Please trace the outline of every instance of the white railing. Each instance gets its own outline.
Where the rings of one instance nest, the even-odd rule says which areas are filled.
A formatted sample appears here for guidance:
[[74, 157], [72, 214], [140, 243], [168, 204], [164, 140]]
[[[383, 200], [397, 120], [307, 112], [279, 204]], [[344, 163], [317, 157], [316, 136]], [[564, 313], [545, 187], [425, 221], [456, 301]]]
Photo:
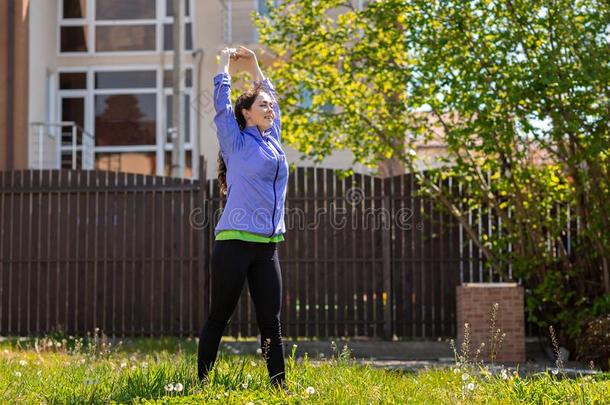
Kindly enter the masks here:
[[94, 136], [74, 122], [69, 121], [56, 123], [40, 122], [34, 122], [30, 123], [30, 130], [29, 167], [33, 169], [56, 169], [65, 168], [90, 170], [94, 168], [94, 153], [95, 141]]

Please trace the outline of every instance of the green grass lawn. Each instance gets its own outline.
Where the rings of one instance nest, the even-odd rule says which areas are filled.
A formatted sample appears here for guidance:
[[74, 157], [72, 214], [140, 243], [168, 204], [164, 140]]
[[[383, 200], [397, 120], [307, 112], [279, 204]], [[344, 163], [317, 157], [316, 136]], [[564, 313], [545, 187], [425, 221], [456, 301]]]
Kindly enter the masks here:
[[163, 339], [142, 339], [126, 344], [111, 345], [97, 339], [72, 339], [59, 337], [38, 339], [6, 339], [0, 343], [0, 403], [128, 403], [229, 403], [233, 404], [316, 403], [340, 404], [415, 403], [530, 403], [541, 404], [554, 403], [598, 404], [610, 402], [610, 374], [600, 374], [573, 379], [563, 378], [562, 374], [544, 373], [523, 378], [507, 370], [491, 373], [481, 366], [435, 369], [412, 373], [385, 370], [357, 365], [345, 350], [335, 357], [320, 361], [306, 358], [295, 360], [293, 354], [287, 358], [287, 382], [290, 393], [271, 389], [262, 357], [221, 352], [207, 388], [198, 384], [196, 377], [196, 344], [193, 340]]

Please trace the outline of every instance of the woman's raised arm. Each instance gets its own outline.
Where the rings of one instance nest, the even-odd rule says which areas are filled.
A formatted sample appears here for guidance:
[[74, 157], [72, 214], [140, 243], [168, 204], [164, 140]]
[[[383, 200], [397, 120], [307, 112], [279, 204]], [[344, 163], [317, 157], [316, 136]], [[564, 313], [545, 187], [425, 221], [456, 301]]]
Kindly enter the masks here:
[[273, 107], [275, 114], [275, 118], [272, 127], [272, 135], [281, 143], [281, 114], [277, 94], [274, 87], [269, 78], [264, 75], [258, 63], [255, 53], [247, 48], [240, 46], [236, 51], [236, 58], [244, 59], [247, 63], [247, 68], [253, 78], [255, 84], [260, 83], [265, 92], [269, 94], [273, 101]]
[[214, 122], [217, 128], [217, 137], [222, 151], [227, 154], [232, 152], [238, 147], [238, 143], [242, 141], [239, 126], [236, 120], [231, 102], [231, 77], [229, 73], [229, 64], [233, 53], [230, 49], [226, 48], [221, 51], [219, 61], [219, 68], [218, 72], [214, 78], [214, 105], [216, 113], [214, 118]]

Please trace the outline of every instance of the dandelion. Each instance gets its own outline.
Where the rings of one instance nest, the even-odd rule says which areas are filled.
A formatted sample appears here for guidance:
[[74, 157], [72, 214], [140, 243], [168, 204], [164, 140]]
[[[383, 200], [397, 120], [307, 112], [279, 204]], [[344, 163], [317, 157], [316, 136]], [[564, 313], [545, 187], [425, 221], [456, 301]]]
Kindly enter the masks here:
[[174, 390], [174, 385], [171, 383], [168, 384], [164, 386], [165, 391], [170, 392]]
[[20, 360], [19, 363], [20, 366], [25, 366], [27, 365], [27, 361], [23, 360]]
[[464, 381], [468, 380], [470, 376], [468, 375], [470, 374], [464, 373], [461, 378], [462, 378], [463, 382]]
[[130, 358], [130, 359], [132, 362], [136, 362], [136, 360], [137, 360], [135, 356], [132, 355]]
[[17, 371], [13, 374], [17, 377], [21, 377], [22, 375], [22, 373], [18, 371]]
[[125, 362], [121, 362], [120, 365], [121, 369], [123, 369], [127, 367], [127, 363]]
[[181, 383], [176, 383], [174, 386], [174, 390], [177, 392], [181, 392], [183, 391], [184, 387]]
[[80, 363], [83, 364], [85, 364], [86, 361], [83, 357], [81, 360], [80, 358]]
[[305, 389], [305, 393], [309, 395], [313, 395], [316, 392], [314, 387], [310, 386], [309, 386]]
[[241, 385], [244, 390], [246, 390], [248, 387], [248, 383], [242, 383]]
[[255, 367], [256, 366], [256, 362], [252, 361], [250, 362], [251, 366]]
[[257, 354], [262, 354], [262, 349], [261, 348], [257, 348], [256, 351]]
[[459, 368], [454, 368], [453, 371], [454, 374], [458, 374], [460, 372]]
[[475, 384], [472, 382], [468, 384], [467, 387], [468, 390], [473, 391], [475, 388]]
[[55, 342], [55, 347], [60, 348], [61, 347], [61, 343], [59, 342]]
[[131, 366], [131, 371], [136, 371], [137, 369], [138, 368], [134, 365]]
[[146, 362], [142, 362], [141, 365], [142, 368], [146, 369], [148, 367], [148, 363]]
[[502, 369], [501, 373], [501, 377], [503, 380], [507, 380], [509, 376], [508, 375], [507, 371], [504, 369]]

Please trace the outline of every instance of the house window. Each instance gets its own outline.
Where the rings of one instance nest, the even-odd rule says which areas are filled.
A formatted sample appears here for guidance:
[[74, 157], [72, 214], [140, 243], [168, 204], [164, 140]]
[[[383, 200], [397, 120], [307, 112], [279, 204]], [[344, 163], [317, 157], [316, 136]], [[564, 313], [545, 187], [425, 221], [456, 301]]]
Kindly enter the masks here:
[[84, 98], [80, 97], [63, 97], [61, 106], [62, 114], [61, 121], [68, 122], [75, 122], [80, 128], [84, 128], [85, 104]]
[[139, 88], [137, 89], [147, 88], [156, 89], [156, 70], [138, 70], [136, 71], [107, 71], [95, 72], [95, 82], [94, 87], [97, 89], [110, 89], [133, 88]]
[[[73, 121], [86, 131], [94, 135], [95, 145], [96, 167], [134, 172], [132, 165], [144, 167], [142, 162], [149, 162], [144, 166], [153, 168], [151, 174], [163, 174], [166, 168], [165, 155], [171, 152], [173, 146], [168, 134], [168, 128], [172, 127], [172, 80], [173, 72], [169, 66], [162, 68], [157, 67], [134, 69], [93, 68], [85, 70], [72, 69], [59, 72], [59, 114], [58, 119], [65, 121]], [[188, 66], [183, 73], [184, 86], [185, 150], [192, 151], [192, 137], [191, 133], [197, 115], [191, 109], [193, 78], [192, 67]]]
[[139, 51], [154, 51], [156, 48], [156, 33], [154, 25], [116, 25], [112, 26], [96, 26], [96, 35], [95, 48], [97, 52], [116, 52]]
[[[59, 42], [60, 54], [85, 54], [110, 52], [114, 53], [153, 52], [171, 51], [173, 47], [172, 37], [173, 13], [172, 6], [174, 1], [168, 0], [60, 0]], [[193, 50], [193, 30], [191, 12], [191, 0], [183, 0], [185, 5], [185, 50]]]
[[[173, 0], [165, 0], [165, 14], [163, 20], [163, 51], [169, 51], [173, 49], [173, 23], [174, 19], [173, 6]], [[186, 50], [193, 50], [192, 18], [190, 12], [190, 1], [183, 1], [183, 9], [185, 12], [184, 25], [184, 45]]]
[[156, 166], [156, 152], [130, 152], [114, 153], [110, 153], [96, 153], [95, 166], [95, 170], [114, 171], [145, 174], [150, 174], [157, 173]]
[[62, 14], [64, 19], [82, 19], [86, 18], [87, 0], [64, 0], [63, 5]]
[[61, 27], [60, 36], [60, 48], [62, 52], [69, 53], [83, 53], [88, 51], [87, 36], [87, 27], [83, 26], [68, 26], [66, 27]]
[[[163, 34], [164, 42], [164, 51], [169, 51], [173, 49], [173, 23], [171, 24], [164, 24], [163, 28], [164, 28]], [[185, 50], [193, 50], [192, 39], [192, 23], [185, 23]]]
[[[174, 16], [173, 7], [173, 0], [165, 0], [165, 8], [166, 10], [165, 15], [168, 17], [172, 17]], [[185, 8], [185, 17], [188, 18], [190, 17], [190, 1], [186, 1], [183, 5], [183, 8]]]
[[[185, 141], [187, 144], [190, 143], [190, 117], [191, 113], [190, 98], [190, 94], [184, 94], [184, 123]], [[166, 126], [167, 142], [170, 143], [172, 142], [169, 135], [169, 128], [173, 127], [173, 99], [172, 95], [166, 95]]]
[[96, 20], [127, 20], [150, 19], [156, 19], [156, 0], [95, 0], [96, 6]]
[[270, 1], [273, 7], [277, 7], [279, 1], [275, 0], [257, 0], [257, 9], [259, 14], [264, 15], [268, 15], [269, 11], [269, 9], [267, 5], [267, 1]]
[[86, 73], [82, 72], [65, 72], [59, 74], [59, 82], [60, 90], [79, 90], [87, 88], [86, 79]]
[[95, 95], [95, 140], [96, 146], [152, 145], [156, 145], [156, 123], [157, 119], [156, 106], [156, 94], [135, 94], [126, 92], [122, 94], [103, 94]]

